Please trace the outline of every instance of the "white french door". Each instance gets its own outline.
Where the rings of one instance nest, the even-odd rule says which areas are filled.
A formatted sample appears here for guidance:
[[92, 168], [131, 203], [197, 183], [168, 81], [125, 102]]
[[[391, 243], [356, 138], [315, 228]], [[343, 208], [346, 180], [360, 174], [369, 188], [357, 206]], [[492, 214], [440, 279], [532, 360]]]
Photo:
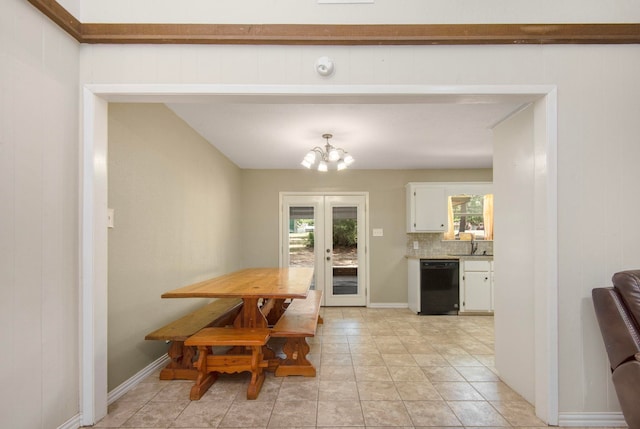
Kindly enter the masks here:
[[366, 194], [349, 195], [288, 194], [281, 193], [281, 249], [280, 265], [284, 267], [293, 266], [315, 267], [314, 288], [323, 290], [323, 306], [366, 306], [367, 271], [365, 254], [367, 238], [366, 231]]

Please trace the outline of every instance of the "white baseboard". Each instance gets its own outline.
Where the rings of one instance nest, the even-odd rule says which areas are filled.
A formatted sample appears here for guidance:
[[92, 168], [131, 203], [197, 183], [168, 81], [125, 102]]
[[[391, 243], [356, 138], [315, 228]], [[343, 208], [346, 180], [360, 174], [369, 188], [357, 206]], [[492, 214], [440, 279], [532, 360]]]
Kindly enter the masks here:
[[138, 384], [145, 378], [156, 370], [165, 366], [166, 366], [170, 359], [167, 354], [165, 354], [137, 373], [132, 377], [124, 382], [113, 390], [108, 393], [108, 405], [110, 405]]
[[78, 414], [77, 415], [73, 417], [67, 421], [57, 428], [58, 429], [76, 429], [80, 428], [81, 424], [81, 416], [82, 415]]
[[369, 303], [367, 307], [368, 308], [408, 308], [408, 303]]
[[[108, 393], [108, 404], [111, 404], [121, 397], [138, 384], [146, 377], [157, 369], [165, 366], [169, 361], [169, 357], [165, 354], [144, 368], [112, 391]], [[81, 426], [81, 415], [77, 414], [56, 429], [79, 429]]]
[[627, 426], [622, 413], [620, 412], [604, 412], [598, 413], [585, 412], [581, 413], [559, 413], [558, 426], [575, 427], [625, 427]]

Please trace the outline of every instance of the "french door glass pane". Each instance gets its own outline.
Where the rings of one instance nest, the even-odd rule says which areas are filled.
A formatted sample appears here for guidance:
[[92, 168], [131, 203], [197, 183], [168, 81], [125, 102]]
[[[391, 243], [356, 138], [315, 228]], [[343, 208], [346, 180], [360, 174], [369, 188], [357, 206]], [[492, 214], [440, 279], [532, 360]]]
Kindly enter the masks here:
[[[312, 206], [290, 206], [289, 211], [289, 232], [288, 236], [289, 254], [289, 266], [294, 267], [315, 267], [315, 208]], [[315, 273], [311, 288], [315, 288]]]
[[333, 295], [354, 295], [358, 294], [358, 278], [357, 207], [355, 206], [334, 206], [332, 209], [332, 228], [333, 240], [332, 247], [333, 251], [332, 258], [332, 281]]

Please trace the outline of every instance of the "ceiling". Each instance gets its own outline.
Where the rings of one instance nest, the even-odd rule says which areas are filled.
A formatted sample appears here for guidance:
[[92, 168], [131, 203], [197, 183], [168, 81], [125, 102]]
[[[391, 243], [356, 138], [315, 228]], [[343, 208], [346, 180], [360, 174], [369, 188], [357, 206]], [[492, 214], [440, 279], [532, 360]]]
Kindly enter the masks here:
[[349, 152], [356, 160], [351, 169], [415, 169], [492, 168], [492, 127], [535, 100], [537, 96], [525, 94], [512, 95], [434, 95], [424, 96], [408, 95], [344, 96], [294, 95], [231, 96], [190, 99], [170, 102], [166, 105], [234, 163], [243, 169], [303, 169], [299, 162], [312, 147], [324, 145], [323, 133], [333, 133], [332, 144]]

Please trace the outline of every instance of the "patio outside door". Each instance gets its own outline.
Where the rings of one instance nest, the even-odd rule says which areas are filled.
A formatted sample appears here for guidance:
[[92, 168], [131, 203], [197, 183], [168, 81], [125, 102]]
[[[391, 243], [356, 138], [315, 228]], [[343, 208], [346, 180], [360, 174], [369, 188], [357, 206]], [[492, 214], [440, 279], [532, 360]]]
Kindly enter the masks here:
[[365, 213], [366, 195], [282, 195], [282, 243], [281, 266], [306, 266], [315, 268], [314, 288], [323, 290], [323, 306], [366, 306], [366, 287], [365, 246], [366, 240]]

